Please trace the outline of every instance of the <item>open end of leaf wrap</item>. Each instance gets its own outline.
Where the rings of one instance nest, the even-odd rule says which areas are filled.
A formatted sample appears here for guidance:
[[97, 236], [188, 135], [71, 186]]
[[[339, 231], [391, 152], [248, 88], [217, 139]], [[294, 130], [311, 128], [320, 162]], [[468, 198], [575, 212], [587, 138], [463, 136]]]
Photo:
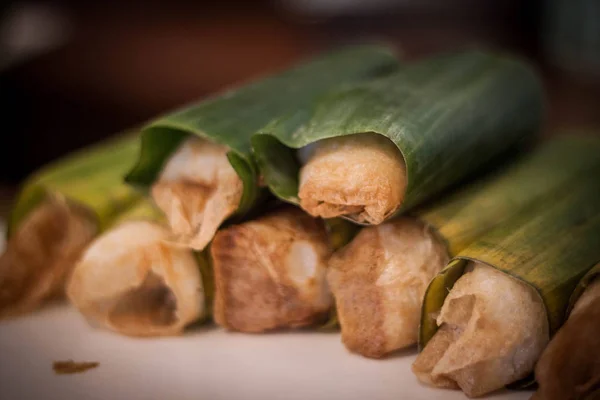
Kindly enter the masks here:
[[456, 283], [445, 300], [437, 320], [440, 328], [414, 362], [413, 371], [422, 382], [442, 388], [459, 388], [470, 397], [476, 397], [492, 392], [529, 375], [542, 351], [549, 341], [549, 328], [544, 304], [537, 292], [528, 285], [492, 267], [478, 263], [471, 263], [464, 274]]
[[7, 243], [6, 250], [0, 257], [0, 318], [22, 314], [33, 310], [50, 298], [64, 295], [64, 286], [77, 260], [86, 246], [90, 243], [97, 232], [97, 228], [94, 218], [87, 212], [63, 200], [49, 197], [22, 221]]
[[151, 193], [156, 204], [167, 216], [176, 243], [201, 251], [211, 240], [221, 224], [236, 212], [243, 194], [243, 183], [238, 174], [232, 167], [227, 156], [228, 151], [226, 147], [195, 137], [189, 137], [184, 141], [167, 162], [156, 182], [152, 186]]
[[331, 296], [325, 278], [326, 265], [332, 250], [323, 222], [311, 217], [294, 207], [287, 207], [270, 213], [260, 218], [238, 225], [231, 226], [218, 232], [210, 248], [215, 276], [215, 290], [214, 316], [216, 323], [228, 329], [245, 332], [261, 332], [281, 328], [292, 328], [313, 325], [322, 321], [331, 305]]
[[395, 213], [401, 206], [407, 184], [407, 175], [404, 160], [396, 145], [384, 136], [372, 132], [326, 139], [316, 143], [308, 160], [300, 169], [299, 192], [300, 206], [311, 215], [324, 218], [345, 217], [359, 223], [378, 225]]
[[127, 181], [147, 188], [157, 180], [167, 161], [185, 137], [193, 135], [227, 147], [230, 151], [227, 157], [243, 184], [243, 192], [236, 213], [242, 215], [251, 209], [260, 199], [261, 191], [257, 182], [257, 172], [251, 154], [251, 137], [273, 121], [289, 114], [303, 115], [314, 106], [316, 99], [332, 88], [342, 84], [363, 80], [389, 72], [397, 67], [397, 61], [390, 49], [382, 46], [354, 46], [319, 56], [284, 71], [247, 84], [236, 87], [173, 111], [150, 123], [143, 131], [141, 153], [136, 166], [127, 177]]
[[597, 333], [600, 326], [600, 280], [595, 279], [585, 290], [580, 297], [566, 323], [557, 333], [544, 351], [535, 369], [535, 374], [539, 387], [534, 397], [535, 400], [590, 399], [596, 398], [600, 385], [600, 364], [597, 359], [600, 352], [600, 338]]
[[75, 268], [68, 287], [68, 296], [71, 301], [92, 323], [125, 335], [138, 336], [154, 336], [177, 335], [189, 324], [205, 316], [206, 310], [202, 280], [196, 259], [190, 250], [174, 247], [164, 242], [168, 237], [168, 230], [157, 224], [146, 221], [132, 221], [123, 223], [102, 235], [90, 245]]
[[[518, 61], [487, 52], [465, 51], [435, 57], [404, 65], [392, 74], [341, 86], [320, 97], [310, 109], [277, 119], [259, 132], [263, 135], [271, 135], [274, 140], [256, 139], [255, 153], [270, 190], [281, 198], [293, 203], [304, 202], [304, 208], [314, 215], [331, 216], [343, 214], [358, 223], [376, 224], [398, 212], [415, 207], [465, 178], [481, 167], [497, 160], [504, 152], [534, 135], [539, 129], [542, 113], [542, 92], [539, 80], [530, 67]], [[281, 147], [277, 142], [290, 149], [296, 150], [315, 144], [317, 156], [320, 141], [333, 141], [345, 136], [368, 133], [381, 134], [397, 146], [396, 152], [402, 158], [404, 173], [396, 173], [394, 184], [400, 186], [399, 191], [389, 186], [384, 172], [365, 184], [362, 192], [328, 190], [324, 188], [307, 186], [306, 172], [311, 172], [308, 163], [298, 177], [295, 157], [283, 151], [271, 156], [270, 150]], [[361, 163], [350, 156], [348, 152], [338, 160], [323, 157], [323, 163], [330, 161], [322, 176], [318, 176], [318, 182], [334, 182], [337, 175], [350, 181], [355, 176], [367, 175], [368, 169], [360, 169]], [[373, 201], [378, 197], [387, 197], [386, 201]], [[375, 162], [382, 162], [384, 158], [375, 157]], [[363, 148], [356, 146], [357, 156]], [[291, 161], [282, 161], [284, 155]], [[380, 189], [375, 191], [375, 182]]]
[[337, 315], [340, 322], [342, 333], [342, 340], [348, 349], [368, 357], [379, 358], [389, 353], [416, 343], [422, 299], [428, 283], [448, 262], [448, 255], [445, 246], [429, 228], [416, 219], [408, 217], [401, 217], [375, 227], [367, 227], [361, 230], [354, 240], [333, 255], [329, 263], [328, 280], [336, 302]]

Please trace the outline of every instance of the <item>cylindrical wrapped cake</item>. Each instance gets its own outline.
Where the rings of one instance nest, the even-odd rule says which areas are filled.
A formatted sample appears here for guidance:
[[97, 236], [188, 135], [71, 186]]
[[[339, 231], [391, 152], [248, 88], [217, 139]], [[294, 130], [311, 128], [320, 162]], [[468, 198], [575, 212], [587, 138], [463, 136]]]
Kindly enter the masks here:
[[433, 279], [425, 294], [419, 340], [422, 350], [412, 368], [421, 381], [440, 387], [460, 388], [470, 397], [480, 396], [527, 377], [531, 372], [544, 347], [563, 322], [571, 294], [580, 280], [594, 265], [600, 257], [600, 188], [598, 181], [600, 167], [596, 166], [529, 207], [481, 237], [461, 251], [440, 274]]
[[549, 141], [512, 164], [446, 196], [433, 204], [377, 226], [364, 228], [349, 245], [334, 254], [329, 265], [329, 282], [335, 298], [337, 315], [342, 331], [342, 340], [350, 350], [369, 357], [380, 357], [399, 349], [416, 343], [422, 299], [430, 280], [445, 267], [449, 259], [491, 229], [539, 201], [546, 201], [554, 192], [596, 165], [600, 165], [600, 140], [582, 136], [566, 136]]
[[355, 46], [327, 54], [278, 74], [229, 90], [203, 101], [188, 106], [150, 122], [142, 130], [142, 150], [137, 164], [127, 177], [128, 182], [151, 189], [153, 198], [166, 215], [176, 242], [201, 251], [210, 241], [221, 224], [232, 215], [243, 216], [263, 197], [257, 169], [252, 155], [250, 137], [271, 122], [291, 113], [304, 113], [313, 108], [314, 101], [327, 91], [340, 85], [364, 80], [385, 74], [397, 68], [397, 60], [388, 48], [376, 46]]
[[110, 227], [118, 216], [142, 201], [141, 196], [122, 182], [123, 176], [133, 163], [139, 149], [137, 136], [128, 134], [73, 154], [45, 167], [26, 181], [17, 199], [9, 220], [6, 250], [0, 258], [0, 318], [24, 313], [32, 310], [51, 298], [63, 295], [65, 284], [77, 259], [97, 234]]
[[542, 90], [536, 75], [526, 64], [510, 58], [486, 52], [466, 51], [433, 57], [403, 65], [398, 72], [376, 79], [342, 87], [323, 96], [310, 113], [297, 112], [273, 122], [251, 138], [255, 157], [271, 191], [283, 200], [299, 205], [312, 215], [326, 218], [343, 217], [362, 224], [377, 225], [403, 211], [413, 208], [460, 181], [479, 168], [530, 138], [538, 131], [542, 116]]

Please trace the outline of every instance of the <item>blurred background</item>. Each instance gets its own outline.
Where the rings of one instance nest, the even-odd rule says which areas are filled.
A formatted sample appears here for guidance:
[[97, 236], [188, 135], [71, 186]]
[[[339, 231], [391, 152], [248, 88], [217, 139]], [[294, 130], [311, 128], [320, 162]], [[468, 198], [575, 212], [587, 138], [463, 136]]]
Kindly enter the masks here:
[[140, 123], [152, 116], [235, 83], [281, 69], [311, 54], [337, 45], [370, 40], [392, 42], [409, 60], [435, 52], [473, 45], [483, 45], [516, 53], [532, 61], [542, 74], [547, 88], [549, 113], [545, 129], [575, 126], [600, 130], [600, 0], [274, 0], [170, 1], [116, 0], [102, 1], [66, 0], [62, 1], [4, 1], [0, 7], [0, 95], [2, 99], [2, 133], [0, 137], [0, 212], [7, 207], [18, 183], [31, 171], [52, 159], [123, 129]]

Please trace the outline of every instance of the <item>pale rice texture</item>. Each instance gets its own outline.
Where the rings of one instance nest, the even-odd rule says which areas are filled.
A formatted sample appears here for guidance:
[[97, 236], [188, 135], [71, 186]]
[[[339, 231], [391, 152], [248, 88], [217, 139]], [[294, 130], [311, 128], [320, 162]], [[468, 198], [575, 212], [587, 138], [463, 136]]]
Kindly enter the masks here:
[[466, 272], [455, 284], [445, 300], [437, 321], [439, 329], [420, 354], [413, 365], [413, 371], [422, 382], [439, 387], [461, 389], [468, 397], [477, 397], [494, 391], [525, 377], [530, 373], [549, 339], [548, 320], [543, 302], [535, 290], [526, 284], [508, 275], [482, 263], [472, 261]]
[[152, 186], [151, 193], [156, 204], [166, 215], [175, 237], [174, 242], [201, 251], [212, 239], [220, 225], [237, 210], [243, 193], [243, 183], [227, 159], [227, 147], [195, 137], [191, 137], [182, 143], [166, 164], [157, 182]]
[[191, 251], [177, 247], [165, 242], [168, 237], [168, 231], [155, 223], [143, 221], [130, 221], [122, 224], [100, 236], [86, 251], [76, 267], [68, 287], [68, 296], [71, 301], [91, 322], [120, 333], [133, 336], [154, 336], [175, 335], [181, 333], [185, 326], [203, 316], [206, 312], [203, 286], [197, 263]]
[[279, 328], [292, 328], [312, 325], [325, 317], [332, 303], [332, 298], [325, 279], [326, 265], [332, 251], [323, 222], [307, 215], [296, 207], [286, 207], [254, 220], [219, 231], [210, 247], [215, 277], [215, 292], [214, 315], [216, 323], [228, 329], [246, 332], [261, 332]]
[[328, 280], [336, 301], [336, 309], [342, 332], [342, 340], [348, 349], [368, 357], [378, 358], [396, 350], [415, 344], [417, 339], [422, 299], [429, 282], [446, 264], [449, 258], [445, 245], [428, 226], [412, 217], [402, 217], [375, 227], [364, 228], [349, 244], [334, 254], [329, 265]]
[[395, 144], [385, 137], [374, 133], [363, 133], [322, 140], [310, 148], [311, 155], [301, 154], [308, 160], [300, 171], [299, 198], [301, 207], [313, 216], [327, 218], [346, 216], [358, 222], [372, 224], [379, 224], [396, 212], [400, 207], [405, 194], [407, 182], [406, 169], [403, 157]]
[[29, 312], [40, 306], [46, 301], [54, 297], [64, 296], [65, 285], [76, 262], [85, 248], [92, 240], [97, 230], [94, 218], [82, 209], [67, 203], [64, 199], [49, 197], [26, 217], [8, 241], [5, 252], [0, 257], [0, 318], [14, 316]]

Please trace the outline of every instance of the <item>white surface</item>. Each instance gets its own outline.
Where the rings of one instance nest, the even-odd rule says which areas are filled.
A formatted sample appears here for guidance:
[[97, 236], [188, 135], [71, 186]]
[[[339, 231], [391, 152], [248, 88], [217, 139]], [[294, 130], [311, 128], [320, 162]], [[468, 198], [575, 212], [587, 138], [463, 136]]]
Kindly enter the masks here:
[[[111, 400], [158, 399], [165, 400], [274, 399], [307, 400], [315, 399], [376, 400], [467, 399], [461, 392], [431, 389], [420, 385], [409, 370], [416, 352], [413, 348], [385, 360], [370, 360], [348, 353], [340, 343], [338, 334], [302, 332], [255, 335], [228, 333], [212, 326], [193, 330], [181, 337], [154, 339], [134, 339], [91, 328], [75, 310], [66, 305], [52, 307], [23, 318], [0, 322], [0, 400], [21, 399], [67, 400], [104, 399]], [[70, 359], [77, 361], [98, 361], [99, 367], [80, 374], [57, 376], [52, 369], [52, 362]], [[522, 400], [530, 398], [531, 392], [503, 392], [486, 398], [498, 400]]]

